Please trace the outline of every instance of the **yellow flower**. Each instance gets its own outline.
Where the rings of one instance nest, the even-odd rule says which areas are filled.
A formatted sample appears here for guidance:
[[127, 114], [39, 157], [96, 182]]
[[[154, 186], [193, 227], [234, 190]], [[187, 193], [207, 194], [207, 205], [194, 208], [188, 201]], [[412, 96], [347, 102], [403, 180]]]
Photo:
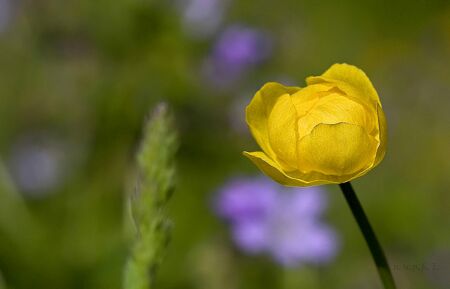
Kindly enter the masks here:
[[297, 87], [288, 87], [272, 82], [265, 84], [256, 94], [246, 109], [246, 120], [255, 139], [263, 151], [243, 153], [267, 175], [281, 184], [291, 186], [306, 186], [333, 183], [343, 183], [363, 175], [378, 164], [384, 158], [386, 147], [386, 121], [378, 95], [365, 73], [357, 67], [346, 64], [335, 64], [320, 76], [311, 76], [306, 79], [307, 86], [303, 88]]

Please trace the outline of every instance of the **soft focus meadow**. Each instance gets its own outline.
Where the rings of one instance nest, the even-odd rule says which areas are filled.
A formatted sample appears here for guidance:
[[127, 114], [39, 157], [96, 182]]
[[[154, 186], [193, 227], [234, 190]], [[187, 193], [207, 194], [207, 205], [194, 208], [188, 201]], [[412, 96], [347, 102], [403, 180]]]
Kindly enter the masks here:
[[377, 168], [353, 184], [385, 250], [399, 288], [450, 288], [450, 6], [447, 0], [393, 1], [325, 1], [151, 0], [88, 0], [68, 1], [46, 0], [0, 0], [0, 289], [78, 288], [107, 289], [123, 288], [124, 269], [135, 232], [130, 215], [128, 198], [135, 191], [136, 157], [146, 117], [160, 101], [166, 102], [172, 111], [179, 137], [176, 188], [168, 206], [167, 214], [171, 220], [171, 240], [156, 276], [154, 288], [166, 289], [355, 288], [381, 288], [370, 254], [338, 187], [330, 185], [303, 189], [282, 187], [262, 175], [240, 152], [257, 148], [245, 124], [244, 110], [256, 90], [269, 80], [303, 87], [305, 77], [320, 74], [333, 63], [346, 62], [359, 66], [368, 74], [380, 96], [388, 121], [389, 138], [386, 158]]

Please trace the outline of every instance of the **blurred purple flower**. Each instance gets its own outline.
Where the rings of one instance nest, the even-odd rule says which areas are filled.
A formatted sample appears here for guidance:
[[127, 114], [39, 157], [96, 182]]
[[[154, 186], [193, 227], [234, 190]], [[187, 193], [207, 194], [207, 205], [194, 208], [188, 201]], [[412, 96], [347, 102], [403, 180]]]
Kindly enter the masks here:
[[11, 17], [11, 5], [10, 0], [0, 0], [0, 33], [4, 31], [8, 25], [10, 21]]
[[252, 67], [262, 62], [268, 58], [272, 49], [272, 43], [270, 37], [264, 32], [251, 28], [238, 25], [234, 25], [226, 29], [219, 37], [214, 45], [211, 53], [205, 62], [204, 71], [208, 78], [218, 84], [226, 85], [235, 81], [245, 72]]
[[50, 193], [61, 181], [66, 172], [65, 159], [65, 146], [60, 142], [47, 135], [45, 134], [29, 134], [22, 136], [14, 145], [9, 160], [11, 174], [20, 191], [30, 198], [43, 197]]
[[236, 178], [227, 183], [219, 192], [215, 205], [216, 214], [230, 222], [233, 240], [240, 249], [250, 254], [265, 253], [269, 254], [278, 262], [286, 266], [296, 266], [304, 263], [315, 264], [323, 264], [332, 260], [338, 251], [339, 244], [336, 232], [327, 225], [320, 219], [326, 207], [326, 196], [322, 188], [318, 187], [302, 188], [291, 188], [283, 187], [265, 178]]

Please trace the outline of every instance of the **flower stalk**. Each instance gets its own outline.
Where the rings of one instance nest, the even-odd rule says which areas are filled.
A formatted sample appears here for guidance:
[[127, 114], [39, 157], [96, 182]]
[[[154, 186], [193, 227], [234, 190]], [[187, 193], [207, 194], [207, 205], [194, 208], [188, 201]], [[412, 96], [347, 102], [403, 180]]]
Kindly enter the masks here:
[[356, 221], [363, 235], [371, 253], [379, 274], [380, 278], [382, 281], [385, 289], [395, 289], [396, 287], [390, 268], [382, 248], [360, 203], [350, 182], [340, 183], [339, 185], [349, 206]]
[[174, 158], [177, 147], [177, 139], [176, 132], [173, 126], [173, 120], [165, 104], [159, 104], [144, 128], [144, 136], [137, 156], [138, 178], [135, 194], [130, 199], [130, 208], [136, 230], [129, 257], [124, 271], [124, 289], [147, 289], [154, 288], [155, 274], [163, 259], [170, 239], [171, 223], [167, 215], [166, 208], [173, 192], [175, 175]]

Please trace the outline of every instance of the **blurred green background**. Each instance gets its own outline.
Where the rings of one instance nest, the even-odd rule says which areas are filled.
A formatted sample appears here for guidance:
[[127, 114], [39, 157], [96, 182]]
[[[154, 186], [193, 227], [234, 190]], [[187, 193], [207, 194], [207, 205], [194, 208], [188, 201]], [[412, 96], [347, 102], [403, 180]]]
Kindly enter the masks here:
[[[387, 253], [399, 288], [450, 288], [450, 4], [446, 0], [392, 1], [324, 0], [281, 1], [193, 0], [168, 1], [136, 0], [95, 1], [21, 0], [0, 0], [0, 288], [108, 288], [120, 288], [130, 235], [126, 210], [126, 194], [133, 190], [134, 158], [145, 117], [155, 104], [164, 99], [174, 110], [180, 132], [180, 149], [178, 155], [178, 185], [170, 206], [170, 215], [174, 223], [172, 241], [155, 286], [162, 289], [187, 288], [211, 289], [266, 288], [381, 288], [369, 252], [337, 186], [329, 186], [330, 207], [326, 216], [342, 237], [342, 248], [334, 263], [319, 269], [306, 267], [284, 269], [267, 258], [245, 256], [232, 246], [227, 228], [211, 211], [211, 199], [219, 186], [232, 176], [239, 174], [257, 175], [257, 169], [240, 154], [242, 150], [256, 147], [243, 122], [244, 106], [263, 83], [274, 80], [303, 86], [305, 76], [322, 74], [334, 62], [346, 62], [359, 66], [368, 74], [377, 89], [387, 116], [389, 132], [388, 154], [379, 167], [363, 178], [354, 181], [354, 185]], [[243, 60], [229, 69], [217, 49], [218, 42], [229, 27], [248, 27], [265, 40], [250, 52], [261, 57], [249, 63]]]

